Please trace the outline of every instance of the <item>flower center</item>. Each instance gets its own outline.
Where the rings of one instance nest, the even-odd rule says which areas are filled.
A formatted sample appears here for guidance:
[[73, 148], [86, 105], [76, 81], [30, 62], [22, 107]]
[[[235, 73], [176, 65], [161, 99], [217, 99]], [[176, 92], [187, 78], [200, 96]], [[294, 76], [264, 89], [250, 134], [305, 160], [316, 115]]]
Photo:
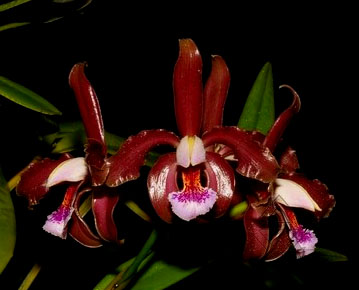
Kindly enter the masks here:
[[179, 217], [184, 220], [188, 221], [193, 219], [200, 215], [206, 214], [213, 206], [217, 198], [217, 193], [211, 189], [201, 185], [201, 170], [198, 168], [190, 167], [182, 171], [182, 175], [183, 189], [178, 192], [174, 192], [170, 193], [168, 197], [170, 202], [172, 206], [172, 211]]

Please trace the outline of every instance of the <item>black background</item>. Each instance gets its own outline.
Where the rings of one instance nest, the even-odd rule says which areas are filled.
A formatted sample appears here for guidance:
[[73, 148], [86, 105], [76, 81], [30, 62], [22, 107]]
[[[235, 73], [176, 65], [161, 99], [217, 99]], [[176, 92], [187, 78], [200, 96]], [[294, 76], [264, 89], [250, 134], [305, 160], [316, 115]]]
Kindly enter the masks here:
[[[329, 219], [322, 221], [316, 230], [320, 240], [318, 246], [347, 254], [351, 263], [333, 264], [320, 263], [314, 265], [300, 261], [293, 266], [315, 281], [316, 285], [336, 283], [340, 285], [349, 282], [348, 270], [354, 259], [356, 223], [356, 196], [358, 192], [356, 184], [357, 147], [356, 136], [357, 112], [356, 97], [357, 93], [354, 39], [354, 22], [349, 7], [282, 7], [284, 11], [275, 13], [259, 4], [249, 8], [235, 7], [224, 3], [197, 5], [179, 2], [173, 6], [136, 4], [132, 7], [111, 4], [105, 1], [95, 1], [81, 13], [75, 13], [53, 23], [41, 24], [0, 32], [0, 74], [33, 90], [52, 102], [64, 115], [56, 120], [71, 120], [79, 118], [77, 107], [67, 79], [70, 68], [78, 61], [88, 61], [86, 73], [98, 94], [106, 130], [122, 136], [129, 136], [143, 129], [165, 128], [176, 132], [171, 84], [173, 67], [177, 57], [179, 38], [192, 38], [200, 49], [204, 64], [204, 80], [210, 71], [210, 55], [219, 54], [227, 61], [231, 74], [231, 85], [224, 114], [224, 125], [233, 125], [237, 122], [246, 97], [257, 74], [266, 61], [270, 61], [273, 66], [277, 115], [290, 101], [288, 95], [278, 90], [278, 86], [285, 83], [294, 87], [301, 97], [302, 109], [286, 132], [286, 139], [297, 151], [302, 170], [311, 178], [317, 178], [326, 183], [336, 198], [337, 205]], [[60, 241], [41, 232], [41, 225], [45, 217], [51, 210], [40, 205], [35, 211], [27, 212], [26, 203], [13, 195], [17, 215], [18, 239], [15, 256], [2, 276], [3, 281], [16, 288], [35, 261], [46, 262], [43, 270], [34, 285], [34, 289], [63, 289], [66, 285], [70, 288], [89, 289], [110, 269], [118, 264], [112, 257], [127, 257], [110, 246], [100, 250], [84, 249], [71, 241]], [[33, 154], [43, 150], [35, 135], [47, 131], [38, 113], [30, 112], [2, 98], [0, 102], [1, 138], [1, 165], [8, 179], [31, 160]], [[179, 287], [193, 284], [210, 286], [207, 280], [210, 276], [214, 284], [234, 285], [245, 278], [233, 270], [208, 269], [210, 274], [202, 274]], [[31, 10], [34, 19], [45, 12]], [[144, 240], [134, 241], [136, 250]]]

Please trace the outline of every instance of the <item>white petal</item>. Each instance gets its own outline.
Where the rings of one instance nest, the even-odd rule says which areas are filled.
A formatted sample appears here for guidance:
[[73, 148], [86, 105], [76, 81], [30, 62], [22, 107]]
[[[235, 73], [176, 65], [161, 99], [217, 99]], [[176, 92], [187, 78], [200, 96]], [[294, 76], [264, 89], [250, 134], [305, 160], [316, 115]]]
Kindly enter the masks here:
[[202, 163], [206, 161], [206, 156], [205, 149], [203, 143], [203, 142], [199, 137], [195, 136], [194, 135], [194, 140], [192, 145], [191, 160], [191, 165], [194, 166], [198, 164]]
[[188, 136], [186, 136], [181, 139], [176, 151], [176, 155], [177, 163], [181, 166], [185, 168], [189, 167], [191, 159], [190, 156], [189, 140]]
[[276, 185], [274, 196], [275, 201], [284, 205], [291, 207], [303, 208], [313, 212], [316, 210], [321, 211], [321, 210], [317, 203], [315, 202], [304, 188], [298, 184], [290, 180], [286, 179], [277, 178], [275, 181]]
[[56, 167], [52, 172], [47, 180], [46, 187], [50, 187], [56, 185], [65, 181], [74, 182], [80, 181], [84, 179], [88, 173], [87, 165], [83, 157], [69, 159], [63, 162]]

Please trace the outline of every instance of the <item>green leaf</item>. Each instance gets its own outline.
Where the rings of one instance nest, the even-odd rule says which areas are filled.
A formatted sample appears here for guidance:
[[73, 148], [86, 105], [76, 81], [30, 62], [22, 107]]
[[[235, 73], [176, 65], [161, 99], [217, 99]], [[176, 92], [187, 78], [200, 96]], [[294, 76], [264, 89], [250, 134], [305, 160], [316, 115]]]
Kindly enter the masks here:
[[315, 250], [315, 254], [320, 257], [320, 258], [329, 262], [339, 262], [348, 261], [348, 258], [344, 255], [340, 253], [328, 249], [320, 248], [316, 248]]
[[3, 4], [0, 5], [0, 12], [5, 11], [7, 10], [15, 7], [28, 2], [32, 0], [14, 0], [7, 3]]
[[271, 64], [267, 62], [263, 67], [257, 77], [253, 85], [246, 102], [239, 121], [237, 126], [246, 130], [255, 130], [260, 132], [266, 135], [273, 124], [275, 116], [274, 107], [273, 81]]
[[34, 92], [4, 77], [0, 77], [0, 95], [2, 95], [10, 100], [27, 108], [44, 114], [55, 115], [61, 115], [62, 113], [54, 106], [46, 100]]
[[151, 264], [131, 288], [133, 290], [141, 290], [148, 289], [157, 290], [164, 289], [180, 281], [189, 276], [200, 269], [200, 267], [190, 268], [182, 268], [178, 266], [168, 263], [162, 260], [158, 260]]
[[0, 274], [1, 274], [10, 260], [13, 255], [15, 245], [16, 237], [16, 225], [14, 209], [11, 198], [10, 193], [7, 187], [7, 183], [2, 174], [1, 167], [0, 169], [0, 238]]
[[30, 22], [12, 22], [14, 23], [10, 23], [0, 26], [0, 32], [3, 31], [10, 29], [19, 27], [24, 26], [30, 24]]

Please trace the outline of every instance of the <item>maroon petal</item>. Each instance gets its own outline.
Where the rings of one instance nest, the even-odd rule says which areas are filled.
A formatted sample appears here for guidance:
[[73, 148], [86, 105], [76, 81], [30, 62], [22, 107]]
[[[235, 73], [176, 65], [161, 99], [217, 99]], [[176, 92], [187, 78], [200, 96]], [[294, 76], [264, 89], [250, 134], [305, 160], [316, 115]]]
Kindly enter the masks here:
[[299, 170], [299, 164], [298, 159], [294, 150], [290, 147], [288, 147], [283, 153], [281, 156], [280, 161], [280, 166], [282, 171], [289, 174], [292, 173], [294, 173], [298, 168]]
[[119, 194], [114, 192], [113, 188], [106, 188], [102, 187], [100, 188], [95, 188], [93, 195], [92, 209], [95, 218], [95, 222], [96, 228], [101, 238], [104, 240], [112, 242], [119, 242], [118, 239], [117, 228], [113, 218], [113, 213], [116, 206], [119, 200]]
[[321, 209], [321, 211], [315, 211], [315, 214], [318, 219], [325, 217], [328, 217], [331, 211], [335, 205], [335, 199], [333, 195], [330, 195], [327, 186], [316, 179], [315, 180], [311, 180], [300, 174], [293, 174], [289, 175], [284, 175], [280, 178], [291, 180], [303, 187], [308, 193], [311, 197], [318, 205]]
[[230, 74], [227, 66], [225, 62], [222, 57], [218, 56], [212, 56], [212, 70], [210, 75], [206, 83], [204, 90], [204, 109], [202, 125], [202, 133], [210, 130], [216, 126], [221, 126], [222, 124], [224, 104], [225, 104], [230, 82]]
[[79, 63], [74, 65], [69, 76], [69, 82], [71, 87], [74, 91], [80, 112], [84, 125], [88, 141], [88, 144], [86, 150], [86, 160], [89, 165], [93, 181], [93, 185], [100, 185], [104, 182], [108, 170], [106, 160], [107, 151], [105, 143], [103, 122], [99, 103], [95, 92], [85, 75], [84, 72], [85, 63]]
[[171, 132], [163, 130], [149, 130], [147, 131], [143, 131], [136, 135], [128, 138], [117, 153], [109, 158], [110, 168], [106, 184], [111, 187], [117, 186], [130, 180], [133, 180], [138, 178], [140, 174], [140, 167], [144, 164], [146, 155], [153, 147], [166, 144], [176, 147], [178, 145], [179, 141], [178, 137]]
[[266, 261], [272, 261], [277, 259], [284, 255], [288, 250], [291, 245], [291, 240], [289, 237], [289, 233], [284, 219], [282, 214], [278, 211], [277, 210], [278, 224], [279, 229], [278, 232], [272, 239], [268, 247], [268, 249], [265, 258]]
[[227, 210], [231, 203], [234, 191], [235, 180], [234, 173], [232, 167], [228, 164], [226, 160], [224, 159], [218, 154], [210, 152], [207, 152], [206, 155], [207, 162], [205, 163], [207, 176], [208, 176], [208, 187], [214, 190], [217, 194], [217, 199], [213, 209], [216, 217], [222, 216]]
[[90, 190], [90, 188], [79, 193], [75, 201], [74, 208], [74, 212], [72, 216], [71, 223], [69, 227], [68, 232], [72, 238], [73, 238], [78, 242], [83, 245], [92, 248], [94, 248], [102, 246], [102, 243], [99, 237], [92, 232], [81, 216], [79, 212], [80, 202], [81, 198], [84, 194]]
[[179, 131], [182, 136], [190, 136], [199, 135], [201, 124], [203, 107], [202, 102], [203, 91], [202, 84], [202, 59], [197, 47], [191, 39], [181, 39], [179, 42], [180, 50], [178, 59], [174, 69], [173, 80], [175, 111], [177, 124]]
[[295, 90], [291, 87], [287, 85], [283, 85], [279, 87], [281, 88], [284, 87], [290, 89], [293, 95], [293, 101], [291, 105], [283, 112], [280, 115], [277, 119], [268, 133], [265, 140], [263, 144], [267, 147], [273, 152], [276, 147], [276, 146], [283, 134], [290, 121], [294, 115], [295, 114], [299, 112], [301, 104], [299, 96]]
[[34, 205], [38, 204], [39, 200], [44, 197], [45, 194], [48, 193], [49, 189], [46, 185], [46, 181], [53, 170], [61, 163], [66, 160], [72, 157], [68, 154], [64, 154], [57, 160], [52, 160], [47, 158], [40, 161], [30, 163], [30, 164], [21, 175], [21, 179], [16, 188], [17, 194], [24, 196], [28, 199], [30, 207]]
[[279, 167], [274, 157], [269, 150], [269, 149], [254, 141], [251, 133], [240, 129], [236, 127], [222, 127], [220, 128], [215, 128], [203, 135], [202, 139], [205, 147], [217, 143], [226, 145], [232, 148], [235, 156], [238, 161], [237, 172], [244, 176], [256, 179], [265, 182], [270, 182], [275, 179], [279, 170]]
[[164, 155], [160, 157], [149, 173], [147, 181], [147, 185], [150, 199], [154, 208], [156, 212], [161, 218], [163, 220], [168, 223], [172, 223], [173, 214], [171, 210], [170, 203], [168, 197], [169, 193], [178, 191], [177, 180], [177, 172], [176, 153], [170, 153]]
[[250, 204], [244, 216], [244, 223], [246, 234], [246, 240], [243, 257], [245, 260], [254, 259], [261, 259], [265, 254], [267, 250], [269, 237], [268, 216], [263, 215], [263, 211], [262, 206], [257, 207], [255, 204], [255, 199], [249, 196], [248, 197]]

